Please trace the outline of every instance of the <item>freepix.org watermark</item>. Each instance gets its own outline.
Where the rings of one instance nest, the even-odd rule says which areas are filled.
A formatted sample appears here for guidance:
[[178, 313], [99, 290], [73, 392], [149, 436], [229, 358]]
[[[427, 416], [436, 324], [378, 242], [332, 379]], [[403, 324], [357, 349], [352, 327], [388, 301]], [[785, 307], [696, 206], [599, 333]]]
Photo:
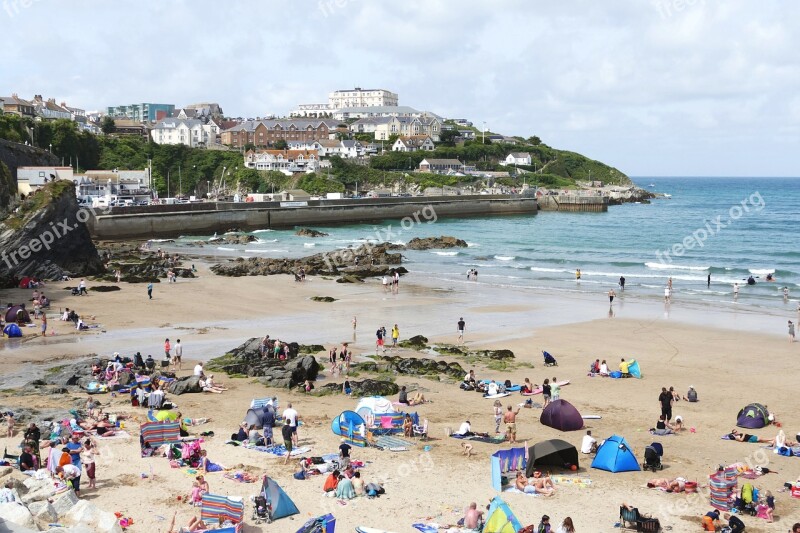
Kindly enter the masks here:
[[707, 0], [652, 0], [652, 4], [658, 12], [662, 19], [668, 19], [675, 15], [680, 13], [687, 9], [697, 6], [704, 6]]
[[322, 15], [326, 18], [331, 15], [337, 10], [343, 9], [357, 0], [319, 0], [318, 4], [318, 8]]
[[401, 219], [399, 224], [399, 228], [395, 228], [391, 223], [383, 228], [376, 228], [375, 235], [375, 239], [365, 243], [356, 248], [347, 248], [329, 252], [324, 255], [324, 261], [328, 269], [333, 270], [337, 267], [345, 265], [352, 261], [358, 256], [371, 254], [375, 246], [389, 242], [400, 237], [403, 232], [411, 230], [414, 227], [422, 223], [435, 223], [438, 219], [436, 212], [432, 205], [426, 205], [421, 209]]
[[674, 257], [682, 257], [686, 252], [695, 248], [703, 248], [707, 240], [719, 234], [725, 229], [744, 216], [760, 212], [765, 206], [765, 202], [760, 192], [756, 191], [739, 203], [730, 207], [727, 213], [727, 218], [723, 215], [718, 215], [710, 220], [705, 220], [703, 225], [684, 237], [681, 241], [663, 250], [658, 250], [654, 252], [659, 262], [663, 264], [671, 264]]
[[40, 2], [42, 0], [3, 0], [3, 9], [7, 14], [8, 16], [12, 18], [19, 14], [23, 9], [27, 9], [31, 7], [34, 3]]
[[0, 254], [0, 261], [4, 262], [9, 269], [16, 267], [22, 261], [26, 261], [33, 255], [42, 251], [49, 251], [57, 242], [60, 239], [79, 228], [81, 224], [85, 224], [90, 218], [96, 214], [95, 210], [101, 214], [106, 214], [110, 208], [97, 209], [87, 208], [80, 208], [75, 215], [75, 220], [73, 221], [66, 217], [58, 223], [50, 222], [49, 228], [43, 231], [35, 237], [29, 240], [27, 244], [20, 246], [14, 250], [3, 250]]

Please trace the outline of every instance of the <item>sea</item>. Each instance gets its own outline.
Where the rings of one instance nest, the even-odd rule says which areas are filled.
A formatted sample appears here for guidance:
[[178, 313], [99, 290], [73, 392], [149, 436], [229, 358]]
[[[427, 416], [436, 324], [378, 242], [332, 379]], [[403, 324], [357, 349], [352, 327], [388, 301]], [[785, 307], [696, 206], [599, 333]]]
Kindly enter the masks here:
[[[259, 241], [244, 246], [216, 245], [212, 236], [184, 236], [164, 247], [168, 249], [190, 241], [209, 240], [203, 248], [192, 252], [223, 257], [298, 257], [371, 242], [407, 243], [411, 238], [447, 235], [465, 240], [469, 247], [444, 250], [404, 251], [405, 264], [414, 279], [434, 284], [470, 284], [466, 273], [472, 269], [478, 270], [478, 284], [555, 293], [606, 293], [612, 289], [620, 293], [619, 279], [625, 277], [625, 297], [663, 301], [667, 281], [672, 278], [672, 299], [701, 306], [741, 306], [752, 310], [797, 311], [800, 285], [800, 178], [642, 177], [633, 180], [640, 187], [666, 196], [649, 202], [610, 206], [606, 213], [577, 213], [541, 212], [534, 216], [439, 218], [430, 210], [423, 210], [417, 218], [360, 224], [313, 227], [330, 235], [317, 238], [296, 237], [294, 230], [263, 230], [251, 232]], [[739, 284], [739, 296], [734, 300], [734, 284]], [[581, 271], [580, 281], [576, 279], [576, 269]]]

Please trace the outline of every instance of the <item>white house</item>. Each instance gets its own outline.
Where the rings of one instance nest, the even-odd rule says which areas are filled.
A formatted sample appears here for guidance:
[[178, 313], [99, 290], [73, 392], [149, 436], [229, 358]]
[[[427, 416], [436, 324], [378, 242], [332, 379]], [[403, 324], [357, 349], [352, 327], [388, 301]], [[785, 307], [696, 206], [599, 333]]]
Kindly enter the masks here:
[[206, 122], [196, 119], [188, 119], [168, 118], [158, 122], [151, 132], [152, 139], [155, 143], [160, 144], [176, 145], [181, 144], [192, 147], [205, 146], [215, 143], [219, 128], [213, 121]]
[[33, 106], [37, 115], [43, 119], [52, 120], [63, 119], [68, 120], [72, 120], [72, 112], [57, 104], [53, 98], [45, 100], [41, 95], [35, 95], [33, 102]]
[[431, 115], [426, 115], [419, 117], [392, 117], [387, 123], [376, 123], [375, 130], [375, 141], [388, 140], [393, 135], [409, 136], [426, 135], [431, 137], [432, 141], [437, 142], [440, 138], [442, 121], [436, 117]]
[[414, 135], [413, 136], [403, 137], [399, 137], [392, 146], [392, 151], [405, 152], [412, 152], [420, 150], [428, 151], [432, 151], [436, 148], [429, 135]]
[[260, 150], [258, 151], [250, 150], [244, 155], [245, 166], [252, 169], [268, 171], [280, 171], [287, 175], [291, 175], [295, 173], [310, 173], [316, 171], [319, 167], [319, 155], [317, 151], [307, 150]]
[[351, 90], [338, 90], [329, 94], [329, 99], [328, 103], [331, 109], [334, 109], [376, 106], [398, 106], [398, 94], [384, 89], [364, 89], [357, 87]]
[[73, 171], [72, 167], [18, 167], [17, 172], [17, 180], [18, 194], [26, 196], [44, 186], [46, 183], [60, 179], [72, 179], [73, 175]]
[[532, 163], [532, 159], [530, 153], [524, 152], [513, 152], [508, 154], [508, 155], [504, 161], [500, 162], [501, 165], [523, 165], [530, 166]]

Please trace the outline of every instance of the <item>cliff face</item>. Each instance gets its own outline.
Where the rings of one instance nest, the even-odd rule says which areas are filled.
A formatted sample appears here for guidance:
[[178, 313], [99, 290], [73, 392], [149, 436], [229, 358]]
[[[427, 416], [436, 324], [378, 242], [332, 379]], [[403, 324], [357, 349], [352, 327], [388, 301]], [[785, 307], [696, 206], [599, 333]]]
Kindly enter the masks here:
[[67, 181], [56, 181], [49, 184], [20, 204], [16, 212], [0, 223], [0, 286], [14, 286], [22, 277], [33, 276], [47, 280], [60, 279], [62, 275], [81, 276], [100, 273], [105, 270], [84, 221], [88, 218], [89, 212], [79, 210], [73, 184]]
[[17, 196], [16, 176], [18, 167], [25, 166], [54, 166], [60, 163], [59, 159], [49, 152], [33, 147], [0, 139], [0, 219], [9, 212], [15, 203]]

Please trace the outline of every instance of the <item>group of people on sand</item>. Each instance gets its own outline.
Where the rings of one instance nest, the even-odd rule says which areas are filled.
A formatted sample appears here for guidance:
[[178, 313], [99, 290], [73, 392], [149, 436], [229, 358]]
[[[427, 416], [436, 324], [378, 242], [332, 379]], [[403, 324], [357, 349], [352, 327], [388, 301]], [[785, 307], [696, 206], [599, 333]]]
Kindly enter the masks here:
[[[462, 531], [475, 532], [483, 531], [485, 519], [483, 511], [478, 509], [477, 503], [473, 502], [465, 509], [464, 517], [458, 523]], [[532, 531], [536, 533], [575, 533], [575, 529], [571, 517], [566, 517], [559, 526], [555, 530], [550, 522], [550, 517], [546, 514], [541, 517], [539, 524]], [[530, 531], [526, 527], [524, 531]], [[521, 477], [525, 478], [524, 473]], [[489, 506], [485, 507], [488, 511]], [[527, 488], [532, 485], [526, 485]]]
[[329, 352], [329, 360], [331, 376], [335, 376], [337, 373], [341, 375], [348, 375], [349, 373], [352, 362], [352, 352], [349, 348], [349, 343], [346, 342], [342, 343], [337, 356], [337, 349], [334, 345]]
[[271, 339], [269, 335], [265, 335], [261, 340], [259, 347], [259, 352], [262, 359], [274, 359], [285, 360], [290, 356], [288, 343], [283, 342], [277, 339]]
[[551, 496], [555, 494], [556, 489], [550, 477], [537, 470], [532, 478], [527, 478], [524, 472], [518, 470], [515, 481], [515, 488], [527, 494], [539, 494], [547, 496]]

